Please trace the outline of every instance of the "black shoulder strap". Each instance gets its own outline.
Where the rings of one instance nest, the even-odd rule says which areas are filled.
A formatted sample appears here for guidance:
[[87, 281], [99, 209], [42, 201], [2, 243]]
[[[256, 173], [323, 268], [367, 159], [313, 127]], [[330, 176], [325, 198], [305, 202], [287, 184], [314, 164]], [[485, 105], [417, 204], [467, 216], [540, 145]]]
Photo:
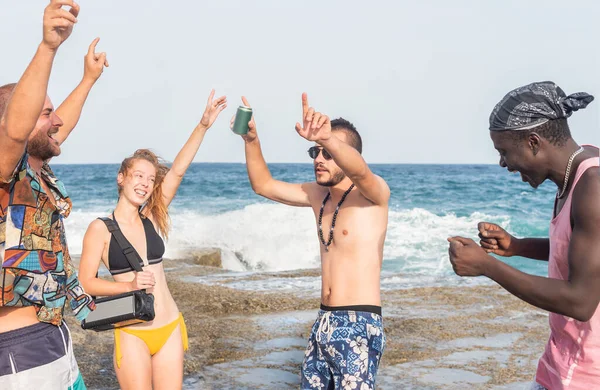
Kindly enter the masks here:
[[142, 272], [143, 270], [141, 264], [143, 264], [143, 261], [137, 252], [125, 237], [120, 229], [116, 223], [112, 219], [105, 217], [101, 217], [97, 218], [103, 221], [109, 231], [115, 238], [124, 255], [131, 266], [134, 269], [138, 272]]

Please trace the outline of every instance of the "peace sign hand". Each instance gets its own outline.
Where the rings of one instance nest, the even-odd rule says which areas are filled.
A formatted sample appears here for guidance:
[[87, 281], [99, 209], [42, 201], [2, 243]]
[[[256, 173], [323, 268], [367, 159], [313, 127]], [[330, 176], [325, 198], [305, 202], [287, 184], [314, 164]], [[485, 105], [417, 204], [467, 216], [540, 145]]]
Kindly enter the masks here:
[[200, 121], [199, 125], [206, 129], [210, 128], [217, 118], [218, 116], [227, 106], [226, 96], [222, 96], [213, 101], [215, 91], [213, 88], [208, 98], [207, 105]]

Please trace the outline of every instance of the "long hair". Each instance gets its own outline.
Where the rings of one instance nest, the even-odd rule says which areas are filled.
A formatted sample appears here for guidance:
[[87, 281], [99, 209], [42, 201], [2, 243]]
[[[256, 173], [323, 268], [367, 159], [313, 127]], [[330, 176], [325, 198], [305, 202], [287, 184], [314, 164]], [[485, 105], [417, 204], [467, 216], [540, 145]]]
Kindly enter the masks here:
[[[170, 219], [167, 207], [164, 202], [162, 196], [162, 187], [163, 181], [169, 169], [157, 155], [148, 149], [138, 149], [132, 156], [123, 160], [118, 173], [122, 173], [125, 177], [136, 160], [145, 160], [151, 163], [156, 168], [156, 176], [153, 190], [143, 209], [142, 213], [146, 218], [149, 214], [153, 217], [158, 227], [159, 232], [164, 238], [168, 238], [168, 233], [170, 229]], [[118, 184], [118, 192], [120, 197], [122, 191], [122, 187]]]

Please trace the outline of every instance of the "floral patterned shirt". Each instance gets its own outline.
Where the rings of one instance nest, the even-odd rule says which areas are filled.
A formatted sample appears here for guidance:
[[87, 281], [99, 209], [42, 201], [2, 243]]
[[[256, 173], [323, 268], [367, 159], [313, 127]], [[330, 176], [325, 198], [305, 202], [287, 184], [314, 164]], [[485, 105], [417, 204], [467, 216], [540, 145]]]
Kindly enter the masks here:
[[[0, 178], [0, 307], [35, 306], [39, 321], [59, 325], [62, 321], [65, 303], [69, 298], [71, 308], [80, 322], [96, 307], [91, 297], [85, 293], [80, 285], [68, 251], [63, 220], [69, 216], [72, 204], [62, 182], [57, 179], [48, 165], [45, 163], [40, 173], [51, 193], [48, 195], [40, 184], [39, 179], [28, 163], [28, 155], [24, 154], [13, 176], [7, 180]], [[47, 196], [52, 196], [55, 201], [53, 205]]]

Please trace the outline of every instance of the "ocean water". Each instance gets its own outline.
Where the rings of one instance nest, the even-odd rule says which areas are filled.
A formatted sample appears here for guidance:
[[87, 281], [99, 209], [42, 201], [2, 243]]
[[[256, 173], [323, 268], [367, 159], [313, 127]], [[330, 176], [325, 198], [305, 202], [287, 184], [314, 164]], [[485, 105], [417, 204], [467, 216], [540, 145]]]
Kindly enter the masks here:
[[[488, 165], [371, 165], [372, 170], [386, 180], [391, 189], [388, 232], [385, 245], [382, 279], [383, 289], [463, 281], [454, 275], [448, 260], [446, 237], [460, 235], [477, 239], [477, 222], [484, 221], [497, 223], [518, 237], [547, 237], [556, 186], [548, 181], [535, 191], [516, 174], [511, 174], [498, 166]], [[182, 257], [198, 248], [218, 247], [222, 250], [224, 267], [238, 272], [275, 271], [314, 268], [319, 266], [319, 250], [313, 215], [310, 209], [280, 205], [257, 196], [250, 187], [244, 164], [221, 164], [195, 163], [190, 166], [170, 208], [172, 227], [165, 257]], [[73, 211], [66, 223], [68, 242], [72, 254], [80, 253], [85, 229], [97, 217], [109, 214], [116, 203], [116, 176], [118, 165], [59, 165], [53, 166], [55, 173], [64, 181], [73, 201]], [[314, 181], [314, 176], [311, 164], [271, 164], [270, 168], [274, 178], [292, 182]], [[547, 263], [519, 258], [504, 259], [524, 272], [547, 275]], [[298, 284], [310, 289], [319, 288], [318, 282], [312, 278], [293, 280], [287, 279], [286, 289]], [[249, 288], [279, 288], [272, 284], [245, 286]]]

